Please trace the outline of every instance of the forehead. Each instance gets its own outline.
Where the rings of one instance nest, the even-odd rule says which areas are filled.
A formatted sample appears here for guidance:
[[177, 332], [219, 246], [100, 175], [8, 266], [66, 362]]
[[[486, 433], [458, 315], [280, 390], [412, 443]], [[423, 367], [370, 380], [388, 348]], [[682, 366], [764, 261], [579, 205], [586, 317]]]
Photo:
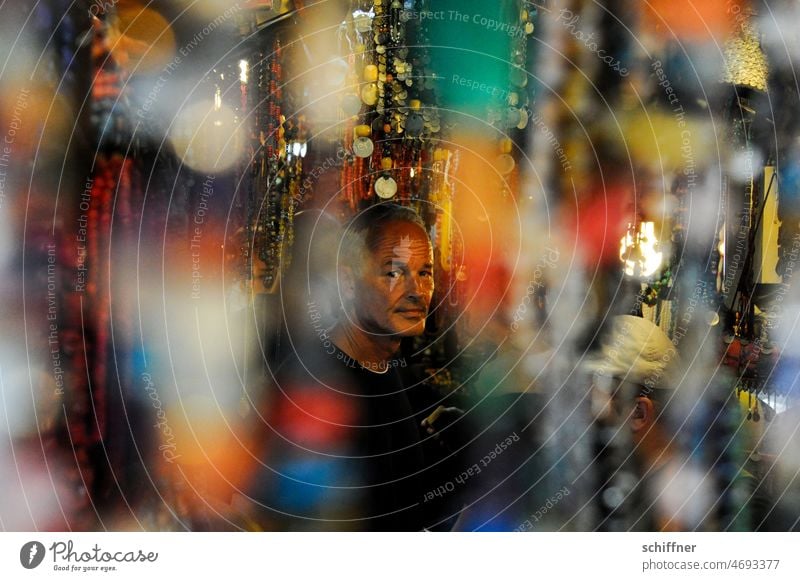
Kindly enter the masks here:
[[386, 224], [382, 229], [368, 250], [373, 257], [382, 260], [388, 258], [407, 261], [414, 257], [419, 257], [427, 259], [432, 255], [432, 248], [430, 240], [423, 228], [414, 223], [397, 221]]

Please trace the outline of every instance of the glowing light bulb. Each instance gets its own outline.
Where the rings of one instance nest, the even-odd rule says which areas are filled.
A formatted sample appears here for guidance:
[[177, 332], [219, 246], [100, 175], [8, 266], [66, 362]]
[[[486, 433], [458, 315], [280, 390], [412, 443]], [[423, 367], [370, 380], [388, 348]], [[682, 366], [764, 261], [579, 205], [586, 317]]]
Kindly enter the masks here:
[[629, 276], [648, 278], [659, 270], [663, 261], [663, 252], [659, 252], [659, 243], [655, 233], [655, 224], [651, 222], [641, 222], [637, 231], [633, 224], [629, 224], [627, 234], [621, 239], [620, 248], [620, 258], [623, 263], [624, 273]]

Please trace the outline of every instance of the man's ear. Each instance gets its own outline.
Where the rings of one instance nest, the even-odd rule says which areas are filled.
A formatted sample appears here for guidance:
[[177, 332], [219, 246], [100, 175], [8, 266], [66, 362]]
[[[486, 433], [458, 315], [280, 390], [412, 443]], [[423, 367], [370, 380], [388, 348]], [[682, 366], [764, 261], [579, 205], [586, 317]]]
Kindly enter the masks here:
[[636, 397], [635, 404], [630, 420], [631, 428], [634, 434], [642, 433], [649, 429], [655, 420], [655, 408], [652, 400], [646, 397]]

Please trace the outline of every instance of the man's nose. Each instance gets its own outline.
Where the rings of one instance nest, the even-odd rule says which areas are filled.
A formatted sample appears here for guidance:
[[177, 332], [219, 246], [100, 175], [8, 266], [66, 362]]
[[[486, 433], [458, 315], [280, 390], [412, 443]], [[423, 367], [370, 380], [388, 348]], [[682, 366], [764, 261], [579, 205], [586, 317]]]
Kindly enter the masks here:
[[422, 301], [425, 298], [431, 295], [430, 285], [428, 281], [419, 276], [412, 276], [408, 278], [407, 293], [407, 297]]

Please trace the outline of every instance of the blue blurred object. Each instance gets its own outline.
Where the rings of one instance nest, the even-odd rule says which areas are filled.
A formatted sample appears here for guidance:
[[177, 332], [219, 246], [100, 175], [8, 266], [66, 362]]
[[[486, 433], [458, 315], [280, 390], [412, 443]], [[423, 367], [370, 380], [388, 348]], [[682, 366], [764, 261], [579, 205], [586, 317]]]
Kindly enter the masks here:
[[800, 165], [799, 161], [787, 159], [781, 166], [779, 172], [780, 194], [782, 202], [786, 202], [794, 206], [800, 202]]
[[[341, 489], [331, 487], [340, 486], [345, 475], [343, 469], [343, 461], [335, 458], [315, 459], [311, 460], [305, 458], [297, 460], [288, 460], [275, 467], [282, 476], [278, 478], [275, 486], [273, 498], [280, 499], [281, 504], [280, 509], [285, 511], [307, 513], [315, 513], [319, 511], [320, 506], [331, 502], [333, 497], [341, 494]], [[268, 505], [269, 501], [263, 501]]]

